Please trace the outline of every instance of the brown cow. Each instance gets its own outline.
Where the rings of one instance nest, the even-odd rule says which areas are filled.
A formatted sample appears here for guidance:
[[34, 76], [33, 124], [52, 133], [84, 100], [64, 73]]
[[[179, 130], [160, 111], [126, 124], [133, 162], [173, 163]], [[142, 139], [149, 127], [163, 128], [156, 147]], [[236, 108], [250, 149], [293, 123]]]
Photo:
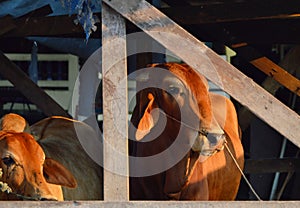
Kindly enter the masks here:
[[74, 188], [76, 185], [76, 181], [72, 174], [62, 165], [58, 162], [49, 158], [45, 158], [45, 155], [42, 149], [30, 134], [22, 132], [18, 132], [5, 130], [0, 130], [0, 166], [2, 174], [0, 179], [2, 183], [7, 184], [10, 190], [9, 193], [7, 191], [1, 192], [0, 197], [1, 200], [15, 200], [19, 199], [36, 200], [63, 200], [61, 185]]
[[[101, 162], [102, 153], [101, 146], [98, 146], [96, 140], [98, 141], [102, 138], [97, 138], [94, 130], [88, 125], [82, 122], [58, 116], [53, 116], [42, 120], [30, 126], [30, 129], [32, 134], [44, 150], [47, 157], [52, 158], [60, 162], [71, 171], [77, 181], [77, 187], [73, 189], [63, 188], [64, 200], [98, 200], [103, 199], [102, 176], [102, 167], [94, 161]], [[83, 142], [87, 148], [94, 149], [91, 153], [95, 155], [89, 155], [82, 146]], [[93, 160], [90, 156], [94, 156]], [[78, 140], [80, 136], [81, 141]]]
[[[225, 97], [208, 92], [207, 80], [185, 64], [167, 63], [165, 64], [153, 64], [147, 73], [145, 72], [137, 85], [142, 88], [137, 97], [137, 105], [134, 110], [132, 118], [132, 125], [129, 133], [131, 140], [130, 151], [133, 157], [130, 163], [130, 198], [136, 200], [235, 200], [241, 178], [241, 174], [235, 164], [228, 151], [223, 145], [227, 145], [242, 169], [244, 164], [243, 149], [240, 139], [236, 112], [231, 101]], [[151, 161], [156, 155], [158, 159], [152, 165]], [[142, 162], [136, 162], [134, 158], [140, 158]], [[159, 69], [159, 74], [154, 72]]]
[[[82, 122], [58, 116], [55, 116], [44, 119], [34, 124], [29, 129], [25, 119], [21, 116], [16, 114], [11, 113], [2, 117], [0, 124], [0, 129], [19, 131], [19, 132], [26, 131], [31, 133], [35, 139], [43, 149], [47, 158], [51, 158], [63, 164], [75, 176], [77, 183], [77, 187], [73, 189], [62, 187], [64, 200], [98, 200], [103, 199], [102, 182], [102, 167], [92, 160], [83, 147], [82, 144], [84, 144], [95, 155], [91, 155], [98, 163], [101, 162], [101, 146], [97, 145], [97, 140], [95, 143], [96, 135], [94, 130], [89, 126]], [[62, 192], [61, 187], [57, 185], [58, 193]], [[80, 136], [81, 141], [78, 140]]]

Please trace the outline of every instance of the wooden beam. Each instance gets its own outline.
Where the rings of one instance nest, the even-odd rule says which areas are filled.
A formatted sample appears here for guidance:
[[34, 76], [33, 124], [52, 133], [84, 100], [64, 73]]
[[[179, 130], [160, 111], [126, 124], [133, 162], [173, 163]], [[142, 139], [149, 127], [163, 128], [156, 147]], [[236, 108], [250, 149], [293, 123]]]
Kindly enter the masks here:
[[299, 80], [290, 74], [285, 70], [276, 64], [266, 57], [260, 57], [249, 62], [259, 69], [272, 78], [277, 81], [291, 91], [299, 96], [300, 96], [300, 80]]
[[58, 115], [68, 117], [72, 117], [60, 106], [48, 95], [41, 89], [16, 65], [12, 62], [0, 51], [0, 73], [2, 77], [10, 81], [18, 91], [20, 91], [27, 99], [38, 107], [45, 115], [49, 116]]
[[111, 9], [106, 4], [102, 4], [102, 62], [103, 84], [103, 125], [104, 167], [104, 201], [129, 201], [129, 180], [128, 176], [129, 172], [128, 151], [128, 119], [127, 84], [127, 72], [126, 49], [126, 31], [125, 20], [122, 16]]
[[249, 78], [243, 74], [237, 69], [224, 60], [217, 54], [210, 49], [203, 43], [198, 40], [158, 10], [143, 0], [127, 0], [129, 1], [116, 0], [112, 1], [108, 0], [102, 0], [125, 17], [172, 52], [197, 71], [205, 76], [243, 105], [247, 107], [259, 117], [300, 148], [299, 128], [300, 124], [300, 116], [279, 101]]
[[257, 173], [266, 173], [285, 172], [294, 172], [292, 171], [299, 172], [300, 170], [300, 159], [298, 158], [283, 158], [281, 159], [271, 158], [269, 159], [251, 159], [245, 160], [244, 174], [245, 173], [247, 174], [252, 173], [250, 174]]
[[[231, 2], [221, 2], [212, 4], [208, 2], [198, 2], [198, 5], [188, 6], [188, 2], [184, 2], [181, 6], [173, 5], [176, 7], [162, 8], [160, 9], [161, 11], [180, 24], [188, 25], [201, 24], [214, 23], [227, 22], [257, 20], [280, 19], [290, 19], [299, 18], [300, 14], [300, 2], [298, 1], [288, 0], [287, 2], [280, 0], [267, 0], [261, 1], [255, 0], [253, 1]], [[272, 9], [270, 9], [270, 5], [272, 5]]]
[[174, 7], [178, 7], [187, 6], [190, 4], [186, 2], [188, 1], [182, 0], [163, 0], [163, 2], [164, 2], [170, 6]]
[[[15, 19], [10, 15], [6, 15], [0, 19], [0, 29], [1, 27], [0, 36], [3, 34], [4, 34], [16, 28], [17, 26], [15, 23]], [[49, 4], [45, 6], [40, 8], [26, 14], [18, 18], [19, 19], [28, 20], [28, 18], [33, 17], [45, 16], [52, 13], [53, 12]]]
[[201, 37], [203, 41], [228, 43], [228, 38], [226, 38], [226, 33], [229, 32], [229, 37], [239, 37], [239, 40], [245, 42], [249, 43], [264, 44], [300, 44], [300, 18], [296, 18], [278, 19], [254, 20], [244, 21], [211, 23], [195, 24], [184, 24], [179, 21], [175, 19], [175, 21], [190, 32], [197, 37]]
[[271, 77], [285, 87], [291, 91], [299, 96], [300, 96], [300, 82], [297, 78], [292, 75], [287, 71], [272, 61], [268, 58], [259, 53], [259, 52], [252, 47], [250, 46], [246, 43], [241, 43], [243, 44], [237, 44], [229, 46], [238, 54], [238, 55], [242, 57], [267, 75]]
[[15, 37], [38, 36], [61, 36], [66, 35], [75, 36], [75, 34], [81, 34], [84, 38], [84, 32], [81, 26], [74, 23], [75, 18], [76, 19], [75, 15], [70, 16], [68, 15], [64, 15], [62, 16], [35, 17], [21, 18], [15, 21], [16, 28], [2, 35], [4, 37]]
[[243, 201], [141, 201], [119, 202], [114, 202], [92, 201], [83, 201], [76, 200], [74, 201], [63, 201], [59, 202], [49, 201], [4, 201], [0, 202], [0, 208], [17, 208], [15, 207], [30, 208], [34, 207], [37, 208], [78, 208], [125, 208], [169, 208], [197, 208], [201, 207], [218, 208], [249, 208], [253, 207], [274, 208], [298, 208], [300, 205], [300, 201]]
[[[296, 71], [299, 70], [300, 66], [299, 59], [300, 61], [300, 46], [295, 46], [294, 48], [290, 49], [290, 50], [285, 56], [281, 62], [278, 65], [283, 68], [289, 73], [294, 75]], [[250, 124], [252, 119], [255, 117], [247, 108], [243, 107], [239, 110], [238, 116], [239, 114], [239, 122], [240, 126], [243, 130], [247, 129]], [[282, 85], [271, 77], [267, 77], [262, 83], [261, 86], [266, 90], [274, 96], [277, 91]]]

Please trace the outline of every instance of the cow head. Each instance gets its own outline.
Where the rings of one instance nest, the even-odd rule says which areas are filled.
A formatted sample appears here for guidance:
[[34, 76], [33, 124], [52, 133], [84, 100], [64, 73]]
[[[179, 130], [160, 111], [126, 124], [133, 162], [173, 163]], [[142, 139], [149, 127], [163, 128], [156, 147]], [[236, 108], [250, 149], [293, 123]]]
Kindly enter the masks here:
[[[223, 130], [215, 119], [208, 90], [208, 84], [205, 78], [188, 66], [184, 64], [170, 63], [164, 64], [154, 64], [150, 66], [149, 74], [146, 72], [136, 78], [142, 83], [137, 83], [137, 89], [142, 88], [137, 95], [137, 105], [133, 113], [132, 119], [132, 123], [135, 128], [130, 134], [138, 141], [132, 150], [134, 156], [143, 157], [155, 155], [169, 148], [176, 140], [179, 141], [177, 151], [170, 152], [168, 158], [162, 158], [163, 161], [182, 153], [182, 157], [169, 169], [165, 171], [164, 182], [164, 192], [170, 196], [174, 193], [177, 193], [186, 183], [193, 170], [196, 161], [203, 161], [215, 152], [218, 147], [222, 146], [225, 138]], [[160, 73], [152, 73], [155, 67]], [[167, 70], [166, 74], [163, 69]]]
[[141, 81], [151, 83], [151, 86], [159, 86], [142, 89], [139, 93], [138, 98], [138, 105], [134, 113], [132, 123], [137, 127], [135, 133], [135, 138], [138, 142], [144, 140], [146, 135], [148, 135], [160, 121], [162, 117], [166, 117], [166, 121], [164, 128], [167, 131], [173, 128], [173, 134], [177, 134], [176, 129], [182, 128], [183, 135], [186, 137], [185, 142], [189, 143], [194, 151], [199, 153], [204, 156], [211, 153], [216, 145], [222, 138], [224, 131], [214, 117], [210, 97], [208, 90], [208, 84], [205, 78], [196, 72], [186, 64], [168, 63], [164, 64], [154, 64], [150, 66], [152, 68], [167, 69], [169, 73], [157, 73], [147, 75], [147, 79]]
[[11, 188], [12, 193], [3, 192], [0, 196], [2, 200], [12, 199], [47, 200], [63, 200], [61, 185], [73, 188], [76, 186], [76, 181], [72, 174], [63, 166], [59, 163], [51, 159], [45, 157], [43, 150], [30, 134], [24, 132], [6, 131], [2, 130], [0, 133], [0, 167], [2, 170], [2, 176], [0, 180]]

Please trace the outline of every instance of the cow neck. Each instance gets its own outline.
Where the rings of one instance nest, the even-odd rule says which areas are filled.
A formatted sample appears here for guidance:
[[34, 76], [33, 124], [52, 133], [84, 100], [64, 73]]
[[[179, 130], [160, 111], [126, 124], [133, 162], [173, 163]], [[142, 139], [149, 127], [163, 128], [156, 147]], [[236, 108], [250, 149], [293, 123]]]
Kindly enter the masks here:
[[[177, 164], [165, 172], [164, 175], [165, 180], [164, 187], [164, 192], [170, 199], [179, 200], [181, 195], [181, 193], [189, 184], [191, 177], [192, 176], [198, 161], [200, 154], [201, 153], [191, 150], [187, 152], [187, 153]], [[171, 123], [175, 123], [176, 126], [177, 124], [179, 129], [183, 122], [169, 115], [165, 112], [163, 111], [159, 111], [163, 114], [168, 118], [167, 121], [169, 125], [171, 121]], [[207, 135], [205, 131], [200, 131], [197, 129], [193, 128], [193, 129], [199, 133], [197, 134], [203, 134]], [[174, 137], [173, 132], [174, 134], [174, 131], [170, 131], [171, 135], [168, 134], [168, 137]], [[187, 127], [192, 128], [191, 126], [186, 125]], [[177, 175], [181, 173], [184, 173], [181, 175]], [[179, 182], [175, 184], [174, 181]], [[183, 172], [180, 170], [184, 169], [184, 171]]]
[[[198, 162], [199, 154], [191, 150], [181, 161], [169, 170], [168, 169], [165, 173], [165, 178], [164, 191], [166, 195], [167, 195], [169, 199], [178, 200], [180, 200], [182, 192], [188, 187], [191, 177], [194, 173], [197, 162]], [[175, 170], [179, 167], [180, 167], [180, 163], [184, 163], [185, 161], [184, 168], [184, 175], [178, 177], [182, 177], [181, 183], [180, 183], [176, 189], [177, 190], [169, 190], [167, 189], [169, 184], [170, 183], [174, 182], [174, 176], [174, 172], [179, 173], [182, 171]], [[170, 180], [170, 182], [167, 181]], [[176, 177], [175, 180], [177, 179]]]

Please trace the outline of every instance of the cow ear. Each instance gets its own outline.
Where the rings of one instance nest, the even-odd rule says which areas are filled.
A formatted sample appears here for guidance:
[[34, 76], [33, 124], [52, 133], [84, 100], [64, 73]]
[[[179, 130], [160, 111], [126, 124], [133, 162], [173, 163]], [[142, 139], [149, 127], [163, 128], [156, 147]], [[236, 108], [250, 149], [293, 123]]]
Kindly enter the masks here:
[[43, 167], [44, 175], [48, 183], [65, 186], [71, 188], [75, 188], [77, 185], [76, 179], [75, 178], [71, 172], [61, 164], [58, 162], [52, 159], [48, 158], [46, 158]]
[[151, 112], [156, 106], [154, 102], [154, 98], [155, 99], [152, 93], [148, 93], [148, 97], [149, 101], [145, 110], [138, 124], [137, 130], [135, 134], [136, 140], [139, 141], [146, 135], [148, 134], [153, 127], [155, 122], [155, 119], [152, 112], [151, 114]]

